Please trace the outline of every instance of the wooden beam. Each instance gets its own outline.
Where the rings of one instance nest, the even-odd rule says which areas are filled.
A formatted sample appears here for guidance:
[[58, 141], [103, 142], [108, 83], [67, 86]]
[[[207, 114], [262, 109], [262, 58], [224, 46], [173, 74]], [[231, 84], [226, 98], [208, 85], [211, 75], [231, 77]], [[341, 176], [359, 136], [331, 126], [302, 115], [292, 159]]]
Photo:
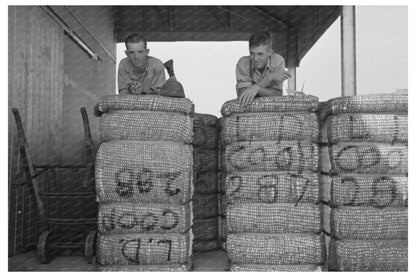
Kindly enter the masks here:
[[277, 23], [282, 26], [286, 28], [291, 27], [286, 23], [269, 12], [259, 8], [255, 6], [251, 6], [251, 8], [260, 13], [267, 16], [269, 18]]
[[84, 23], [80, 20], [69, 6], [65, 6], [66, 8], [75, 19], [87, 32], [98, 44], [105, 52], [110, 58], [114, 63], [116, 63], [116, 59], [94, 34], [90, 31]]
[[97, 53], [88, 46], [77, 34], [73, 32], [69, 26], [60, 18], [56, 15], [56, 14], [50, 7], [46, 6], [40, 6], [40, 8], [44, 11], [61, 27], [76, 44], [94, 60], [98, 60], [100, 59]]
[[[228, 27], [227, 24], [223, 22], [219, 16], [215, 13], [214, 9], [210, 6], [207, 7], [208, 10], [212, 15], [222, 26], [224, 28], [228, 30], [229, 29], [229, 25]], [[229, 13], [229, 11], [226, 12]]]

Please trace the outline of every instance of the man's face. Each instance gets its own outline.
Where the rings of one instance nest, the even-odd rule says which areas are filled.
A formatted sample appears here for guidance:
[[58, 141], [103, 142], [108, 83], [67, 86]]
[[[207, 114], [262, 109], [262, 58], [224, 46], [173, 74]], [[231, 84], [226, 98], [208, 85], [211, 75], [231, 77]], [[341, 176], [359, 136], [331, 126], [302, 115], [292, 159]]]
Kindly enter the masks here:
[[250, 53], [250, 58], [255, 68], [259, 70], [263, 70], [266, 66], [269, 58], [272, 54], [272, 50], [270, 46], [271, 45], [261, 45], [257, 47], [253, 47], [249, 49]]
[[140, 68], [144, 68], [146, 64], [147, 58], [147, 56], [149, 52], [149, 50], [144, 48], [144, 42], [128, 42], [127, 45], [125, 53], [133, 64], [137, 67]]

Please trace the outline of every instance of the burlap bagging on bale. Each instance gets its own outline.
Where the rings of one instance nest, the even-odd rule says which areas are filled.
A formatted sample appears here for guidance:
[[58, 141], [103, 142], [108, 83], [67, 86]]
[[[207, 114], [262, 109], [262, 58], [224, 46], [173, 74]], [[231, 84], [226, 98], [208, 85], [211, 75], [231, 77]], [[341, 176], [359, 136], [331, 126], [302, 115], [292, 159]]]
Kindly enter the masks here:
[[199, 148], [195, 148], [193, 152], [193, 168], [194, 172], [203, 173], [201, 172], [216, 171], [218, 170], [218, 154], [216, 150]]
[[329, 250], [330, 251], [328, 264], [330, 270], [341, 271], [408, 271], [408, 240], [331, 240]]
[[195, 113], [193, 123], [193, 130], [194, 134], [193, 139], [193, 145], [195, 148], [200, 147], [211, 149], [217, 149], [218, 145], [218, 130], [217, 119], [214, 115], [206, 114], [201, 114]]
[[243, 202], [248, 203], [317, 203], [320, 201], [320, 187], [318, 174], [310, 172], [295, 173], [283, 172], [246, 172], [248, 173], [228, 174], [224, 175], [224, 180], [227, 199], [227, 203], [239, 203]]
[[342, 114], [330, 116], [327, 118], [328, 126], [328, 140], [330, 143], [347, 142], [359, 142], [364, 141], [386, 143], [395, 143], [399, 142], [404, 143], [408, 143], [408, 118], [407, 114], [363, 114]]
[[118, 272], [179, 272], [190, 271], [192, 267], [190, 263], [185, 263], [187, 264], [179, 264], [157, 265], [110, 265], [104, 266], [98, 265], [97, 267], [97, 271]]
[[102, 265], [148, 265], [185, 263], [190, 260], [191, 250], [191, 240], [189, 232], [182, 234], [135, 234], [99, 235], [97, 241], [97, 264]]
[[380, 174], [406, 174], [408, 171], [408, 147], [403, 145], [398, 145], [392, 146], [388, 144], [381, 144], [369, 143], [363, 144], [343, 143], [329, 147], [330, 160], [332, 169], [341, 173], [357, 173]]
[[300, 140], [317, 141], [319, 129], [317, 119], [315, 113], [246, 113], [248, 114], [233, 115], [224, 119], [224, 124], [221, 135], [224, 145], [239, 141], [263, 141]]
[[163, 141], [169, 141], [180, 142], [190, 144], [193, 138], [192, 128], [192, 119], [187, 115], [176, 113], [159, 112], [149, 111], [114, 111], [109, 113], [105, 113], [100, 119], [99, 129], [102, 141], [121, 140]]
[[380, 209], [369, 207], [343, 207], [341, 208], [336, 208], [331, 210], [330, 220], [331, 228], [331, 236], [338, 239], [407, 239], [408, 233], [408, 209], [403, 207], [399, 208], [388, 208]]
[[178, 98], [166, 97], [158, 95], [138, 95], [128, 94], [126, 95], [108, 95], [103, 97], [99, 100], [98, 109], [103, 113], [104, 113], [116, 110], [144, 110], [151, 111], [174, 112], [186, 114], [193, 114], [194, 109], [193, 103], [189, 99], [185, 98]]
[[194, 219], [193, 222], [192, 231], [194, 236], [194, 240], [213, 240], [218, 238], [218, 220], [216, 215], [215, 217], [207, 219]]
[[120, 141], [113, 141], [106, 143], [102, 143], [96, 157], [95, 175], [96, 181], [96, 190], [98, 199], [101, 203], [110, 202], [135, 202], [150, 203], [154, 202], [159, 203], [185, 203], [190, 201], [192, 193], [192, 146], [171, 142]]
[[189, 229], [191, 225], [191, 209], [190, 204], [183, 205], [173, 204], [141, 203], [123, 202], [116, 203], [100, 204], [98, 218], [98, 229], [101, 234], [112, 233], [182, 233]]
[[217, 193], [218, 189], [218, 173], [214, 171], [210, 171], [212, 172], [194, 172], [194, 193], [205, 194], [210, 194]]
[[322, 231], [323, 226], [322, 209], [320, 205], [308, 204], [300, 204], [296, 206], [292, 204], [260, 204], [256, 203], [248, 204], [244, 203], [242, 204], [234, 204], [228, 206], [226, 218], [227, 220], [228, 233], [278, 233], [282, 234], [287, 233], [318, 233]]
[[318, 160], [318, 145], [305, 141], [288, 141], [276, 142], [266, 141], [264, 142], [246, 142], [234, 143], [227, 146], [225, 152], [225, 168], [227, 172], [244, 171], [276, 171], [283, 170], [292, 171], [317, 170]]
[[218, 197], [216, 193], [214, 194], [200, 194], [194, 193], [192, 200], [193, 212], [193, 214], [194, 220], [199, 219], [204, 219], [216, 217], [218, 214]]
[[215, 240], [207, 240], [209, 241], [201, 240], [194, 240], [193, 243], [193, 252], [204, 252], [216, 250], [220, 248], [220, 241], [217, 239], [213, 239]]
[[325, 239], [323, 234], [319, 235], [313, 234], [266, 234], [244, 233], [238, 234], [229, 234], [227, 240], [227, 252], [231, 263], [268, 264], [290, 265], [301, 264], [315, 264], [319, 265], [324, 263], [326, 254], [325, 251]]
[[269, 112], [296, 112], [307, 111], [312, 112], [317, 110], [319, 101], [316, 96], [308, 95], [298, 95], [294, 96], [285, 96], [263, 97], [255, 98], [251, 104], [244, 106], [240, 105], [237, 99], [230, 100], [224, 103], [221, 109], [222, 116], [229, 116], [235, 113], [246, 113]]
[[316, 265], [312, 264], [308, 265], [273, 265], [253, 264], [232, 264], [230, 270], [236, 272], [321, 272], [322, 270], [321, 266]]
[[334, 206], [339, 206], [343, 205], [348, 206], [372, 206], [377, 208], [392, 207], [407, 207], [408, 203], [408, 178], [404, 176], [388, 176], [384, 175], [376, 176], [345, 176], [341, 175], [332, 177], [331, 201]]
[[368, 94], [370, 95], [347, 96], [335, 98], [329, 100], [321, 105], [320, 109], [321, 111], [321, 117], [324, 118], [329, 115], [343, 113], [407, 113], [408, 109], [408, 96], [404, 94]]

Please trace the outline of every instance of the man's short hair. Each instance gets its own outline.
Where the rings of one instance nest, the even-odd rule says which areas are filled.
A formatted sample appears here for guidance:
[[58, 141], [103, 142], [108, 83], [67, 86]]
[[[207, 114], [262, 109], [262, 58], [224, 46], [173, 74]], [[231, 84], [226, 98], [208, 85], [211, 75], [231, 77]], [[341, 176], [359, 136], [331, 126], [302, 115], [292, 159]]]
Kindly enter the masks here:
[[262, 45], [270, 45], [271, 48], [272, 44], [272, 34], [271, 32], [267, 30], [262, 30], [264, 31], [258, 31], [251, 35], [250, 39], [249, 40], [249, 48], [258, 47]]
[[144, 44], [145, 49], [147, 49], [147, 42], [144, 36], [135, 33], [126, 37], [125, 41], [126, 49], [127, 47], [127, 43], [136, 43], [143, 42]]

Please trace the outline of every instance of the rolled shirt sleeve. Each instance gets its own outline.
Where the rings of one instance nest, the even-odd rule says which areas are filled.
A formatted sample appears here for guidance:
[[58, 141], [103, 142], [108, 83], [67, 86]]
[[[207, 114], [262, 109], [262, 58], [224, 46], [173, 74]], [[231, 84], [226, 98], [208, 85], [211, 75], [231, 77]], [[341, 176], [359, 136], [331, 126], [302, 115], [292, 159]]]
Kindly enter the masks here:
[[120, 94], [124, 94], [128, 93], [128, 84], [132, 81], [128, 73], [128, 71], [126, 71], [126, 67], [125, 62], [126, 61], [122, 60], [119, 65], [118, 72], [118, 90]]
[[[276, 55], [273, 56], [274, 60], [272, 60], [273, 72], [281, 71], [282, 73], [285, 69], [285, 63], [284, 58], [279, 55], [274, 54]], [[283, 82], [274, 82], [272, 87], [277, 90], [278, 90], [282, 91], [283, 87]]]
[[251, 70], [251, 66], [249, 57], [241, 57], [236, 66], [236, 80], [237, 82], [236, 87], [237, 93], [238, 93], [240, 89], [249, 87], [252, 85], [253, 81], [250, 71]]

